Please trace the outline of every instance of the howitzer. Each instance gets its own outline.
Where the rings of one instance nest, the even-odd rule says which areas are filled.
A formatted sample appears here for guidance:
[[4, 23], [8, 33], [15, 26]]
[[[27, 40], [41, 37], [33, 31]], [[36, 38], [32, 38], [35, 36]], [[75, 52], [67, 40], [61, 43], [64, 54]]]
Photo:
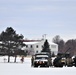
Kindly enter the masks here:
[[56, 58], [54, 59], [53, 64], [54, 67], [59, 67], [68, 66], [72, 66], [72, 60], [70, 56], [71, 55], [66, 53], [72, 48], [68, 48], [70, 49], [66, 49], [68, 50], [66, 51], [62, 54], [58, 54]]

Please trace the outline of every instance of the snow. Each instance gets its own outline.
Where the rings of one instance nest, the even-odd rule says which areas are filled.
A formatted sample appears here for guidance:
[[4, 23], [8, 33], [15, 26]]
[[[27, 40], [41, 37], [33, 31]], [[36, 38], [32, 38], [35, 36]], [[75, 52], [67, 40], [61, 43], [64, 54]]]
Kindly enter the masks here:
[[40, 42], [23, 42], [27, 45], [36, 44]]
[[6, 58], [8, 57], [0, 57], [0, 75], [76, 75], [76, 67], [69, 67], [57, 68], [53, 67], [45, 68], [37, 68], [31, 67], [31, 58], [25, 57], [25, 59], [24, 63], [21, 63], [20, 61], [21, 57], [18, 57], [17, 59], [17, 63], [13, 63], [14, 59], [14, 57], [11, 57], [11, 62], [9, 63], [7, 63], [7, 59], [4, 63], [4, 58], [8, 59]]

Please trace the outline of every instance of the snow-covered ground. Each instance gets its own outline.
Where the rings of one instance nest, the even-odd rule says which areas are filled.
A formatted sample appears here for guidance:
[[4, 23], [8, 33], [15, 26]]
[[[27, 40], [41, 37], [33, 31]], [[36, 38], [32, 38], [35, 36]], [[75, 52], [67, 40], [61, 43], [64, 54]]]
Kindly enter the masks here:
[[76, 75], [76, 67], [70, 67], [56, 68], [52, 67], [46, 68], [35, 68], [31, 67], [31, 59], [27, 57], [25, 57], [25, 59], [24, 63], [21, 63], [20, 61], [20, 57], [17, 58], [17, 63], [13, 63], [14, 59], [14, 57], [11, 57], [11, 63], [7, 63], [7, 61], [6, 59], [5, 64], [3, 59], [6, 58], [7, 59], [7, 57], [0, 57], [0, 75]]

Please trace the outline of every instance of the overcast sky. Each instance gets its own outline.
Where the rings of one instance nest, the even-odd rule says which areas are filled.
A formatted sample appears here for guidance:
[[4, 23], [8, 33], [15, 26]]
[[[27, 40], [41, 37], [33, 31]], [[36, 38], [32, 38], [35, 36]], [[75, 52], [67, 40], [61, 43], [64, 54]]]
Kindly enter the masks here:
[[76, 0], [0, 0], [0, 32], [1, 32], [7, 28], [7, 27], [11, 27], [15, 29], [18, 32], [16, 33], [22, 34], [26, 37], [24, 38], [41, 38], [43, 34], [47, 34], [47, 38], [51, 38], [55, 36], [55, 35], [59, 35], [62, 37], [60, 38], [67, 39], [76, 38]]

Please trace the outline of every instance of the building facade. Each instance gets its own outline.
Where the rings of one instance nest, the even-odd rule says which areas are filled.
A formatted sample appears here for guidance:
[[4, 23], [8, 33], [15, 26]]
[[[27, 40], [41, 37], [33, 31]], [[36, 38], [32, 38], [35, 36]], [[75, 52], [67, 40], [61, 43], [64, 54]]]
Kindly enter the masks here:
[[[25, 41], [23, 42], [27, 45], [21, 49], [23, 49], [23, 50], [27, 51], [29, 55], [34, 55], [36, 53], [40, 53], [42, 50], [45, 40], [33, 40], [29, 41]], [[49, 43], [50, 49], [52, 54], [53, 52], [56, 56], [58, 52], [58, 45], [54, 43], [52, 43], [48, 41]]]

